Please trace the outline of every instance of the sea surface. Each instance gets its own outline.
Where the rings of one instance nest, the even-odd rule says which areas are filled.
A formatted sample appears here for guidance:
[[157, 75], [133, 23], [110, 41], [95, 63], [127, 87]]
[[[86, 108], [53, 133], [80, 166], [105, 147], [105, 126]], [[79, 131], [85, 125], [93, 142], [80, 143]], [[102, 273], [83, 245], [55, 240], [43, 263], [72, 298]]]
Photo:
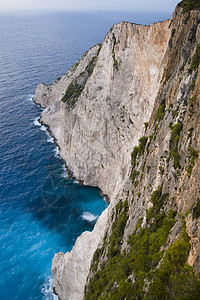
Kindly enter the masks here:
[[169, 13], [162, 13], [158, 14], [106, 12], [70, 13], [57, 13], [44, 12], [36, 13], [0, 14], [0, 296], [0, 300], [56, 299], [52, 292], [51, 261], [56, 252], [65, 252], [71, 250], [77, 237], [84, 231], [92, 229], [98, 217], [107, 206], [106, 202], [99, 189], [80, 185], [75, 179], [67, 177], [64, 161], [59, 156], [57, 147], [44, 126], [39, 125], [38, 119], [42, 110], [32, 100], [35, 89], [39, 82], [51, 83], [69, 69], [81, 56], [84, 52], [97, 43], [102, 42], [107, 32], [113, 24], [122, 20], [144, 24], [166, 19], [171, 17]]

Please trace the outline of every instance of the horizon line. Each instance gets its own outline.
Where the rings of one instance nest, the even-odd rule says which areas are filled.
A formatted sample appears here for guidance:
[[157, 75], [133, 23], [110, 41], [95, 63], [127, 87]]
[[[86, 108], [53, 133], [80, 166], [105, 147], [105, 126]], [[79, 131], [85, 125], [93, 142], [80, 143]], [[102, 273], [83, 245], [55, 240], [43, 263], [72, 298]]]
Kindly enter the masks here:
[[131, 13], [149, 13], [149, 14], [153, 13], [160, 14], [158, 13], [169, 14], [173, 14], [173, 11], [165, 11], [145, 10], [138, 10], [112, 9], [38, 9], [40, 8], [36, 9], [14, 9], [10, 9], [0, 10], [0, 15], [5, 14], [9, 14], [17, 13], [15, 14], [26, 13], [67, 13], [65, 12], [74, 13], [85, 13], [100, 12], [104, 12]]

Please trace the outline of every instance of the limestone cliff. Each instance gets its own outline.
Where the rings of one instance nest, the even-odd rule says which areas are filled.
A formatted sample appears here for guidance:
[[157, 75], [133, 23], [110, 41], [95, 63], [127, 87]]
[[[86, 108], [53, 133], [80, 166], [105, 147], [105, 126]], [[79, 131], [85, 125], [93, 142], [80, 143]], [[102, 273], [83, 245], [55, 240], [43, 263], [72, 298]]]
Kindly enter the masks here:
[[[143, 129], [145, 123], [150, 117], [162, 75], [162, 63], [170, 35], [169, 20], [149, 26], [136, 25], [124, 22], [114, 25], [107, 35], [102, 44], [91, 48], [69, 72], [49, 86], [41, 84], [37, 88], [34, 99], [38, 103], [47, 108], [42, 114], [41, 119], [50, 129], [55, 137], [60, 148], [60, 153], [66, 162], [68, 167], [74, 176], [88, 185], [99, 186], [108, 197], [115, 196], [120, 189], [126, 177], [130, 163], [130, 154], [133, 146], [137, 141]], [[59, 100], [66, 98], [65, 104]]]
[[[171, 20], [146, 26], [132, 24], [124, 22], [114, 25], [108, 33], [101, 45], [97, 45], [89, 50], [72, 69], [51, 85], [39, 84], [33, 99], [47, 109], [42, 112], [41, 121], [48, 125], [60, 148], [60, 154], [65, 160], [68, 167], [75, 177], [87, 184], [100, 187], [110, 200], [110, 205], [98, 220], [92, 233], [86, 232], [79, 237], [72, 251], [66, 254], [60, 253], [55, 256], [52, 267], [55, 289], [61, 299], [82, 299], [88, 274], [85, 299], [119, 299], [130, 299], [144, 296], [151, 297], [158, 292], [155, 287], [157, 278], [162, 281], [159, 271], [169, 255], [167, 251], [171, 251], [171, 244], [184, 248], [184, 266], [192, 283], [196, 288], [192, 271], [185, 266], [186, 260], [199, 274], [199, 179], [198, 156], [200, 144], [199, 137], [199, 81], [200, 43], [199, 10], [184, 12], [182, 7], [177, 7]], [[145, 251], [142, 255], [134, 248], [139, 237], [144, 242], [137, 246]], [[175, 300], [174, 290], [168, 293]], [[178, 273], [174, 274], [172, 269], [173, 276], [180, 280]], [[134, 253], [140, 258], [140, 267]], [[189, 250], [189, 238], [192, 244]], [[134, 148], [139, 140], [139, 146]]]

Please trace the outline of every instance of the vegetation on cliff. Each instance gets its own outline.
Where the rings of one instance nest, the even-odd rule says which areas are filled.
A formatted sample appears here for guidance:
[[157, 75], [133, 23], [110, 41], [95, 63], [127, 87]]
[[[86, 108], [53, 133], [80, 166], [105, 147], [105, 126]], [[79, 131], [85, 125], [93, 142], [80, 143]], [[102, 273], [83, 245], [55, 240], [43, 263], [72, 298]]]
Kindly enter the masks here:
[[74, 108], [77, 101], [82, 92], [89, 77], [92, 75], [94, 67], [95, 67], [98, 56], [101, 49], [101, 45], [99, 45], [99, 49], [97, 51], [96, 55], [92, 57], [85, 69], [78, 77], [71, 82], [67, 88], [67, 89], [64, 96], [63, 96], [61, 100], [64, 102], [66, 102], [66, 106], [68, 109], [72, 109]]
[[198, 0], [184, 0], [182, 1], [177, 5], [183, 8], [184, 10], [184, 12], [190, 12], [188, 11], [193, 10], [200, 9], [200, 1]]
[[[175, 241], [165, 252], [164, 249], [169, 232], [176, 222], [176, 213], [173, 209], [165, 210], [170, 195], [162, 193], [162, 188], [161, 186], [152, 193], [151, 200], [153, 206], [147, 212], [147, 225], [141, 228], [141, 219], [138, 219], [138, 223], [134, 232], [129, 237], [127, 249], [122, 252], [121, 247], [124, 229], [128, 218], [127, 213], [127, 200], [123, 204], [121, 200], [116, 208], [115, 216], [115, 220], [113, 224], [112, 232], [107, 245], [105, 241], [103, 247], [97, 250], [94, 256], [92, 265], [91, 272], [95, 272], [86, 289], [85, 295], [85, 299], [168, 299], [198, 299], [200, 284], [195, 275], [191, 267], [186, 263], [190, 248], [190, 240], [186, 232], [184, 217], [182, 223], [182, 232], [180, 238]], [[106, 245], [109, 246], [107, 255], [109, 259], [102, 262], [100, 268], [98, 268], [99, 258], [100, 255], [106, 255]], [[148, 285], [148, 290], [145, 289]]]
[[193, 71], [195, 71], [198, 67], [200, 63], [200, 44], [197, 44], [196, 51], [192, 59], [191, 66], [190, 70]]

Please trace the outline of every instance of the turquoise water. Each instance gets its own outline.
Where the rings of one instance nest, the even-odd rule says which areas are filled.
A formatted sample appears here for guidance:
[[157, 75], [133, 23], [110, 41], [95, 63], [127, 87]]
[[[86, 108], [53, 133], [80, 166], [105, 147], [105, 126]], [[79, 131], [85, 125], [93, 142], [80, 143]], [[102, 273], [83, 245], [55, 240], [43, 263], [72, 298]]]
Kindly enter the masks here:
[[51, 299], [55, 298], [52, 293], [51, 262], [55, 252], [65, 252], [71, 250], [77, 237], [84, 231], [92, 229], [98, 217], [107, 205], [99, 189], [79, 185], [75, 180], [67, 178], [64, 161], [58, 156], [58, 150], [52, 139], [48, 134], [45, 127], [40, 125], [38, 121], [41, 112], [41, 108], [33, 103], [32, 99], [36, 86], [40, 82], [50, 83], [67, 71], [91, 46], [102, 41], [106, 33], [113, 23], [125, 20], [147, 24], [160, 19], [166, 19], [169, 15], [152, 15], [124, 13], [93, 13], [88, 14], [74, 13], [63, 13], [34, 15], [0, 16], [0, 26], [1, 30], [0, 39], [0, 261], [0, 299], [6, 300], [21, 299]]

